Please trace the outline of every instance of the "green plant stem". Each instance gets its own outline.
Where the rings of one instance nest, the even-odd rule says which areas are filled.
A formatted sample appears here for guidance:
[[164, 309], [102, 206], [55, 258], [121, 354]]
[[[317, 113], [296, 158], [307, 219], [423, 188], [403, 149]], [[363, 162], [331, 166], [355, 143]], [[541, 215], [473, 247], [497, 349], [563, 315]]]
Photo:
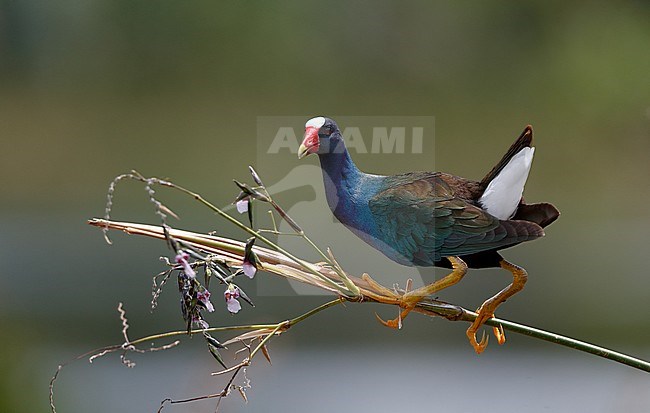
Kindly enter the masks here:
[[507, 320], [493, 318], [484, 323], [497, 328], [500, 324], [506, 330], [567, 347], [620, 363], [646, 372], [650, 373], [650, 362], [645, 361], [631, 356], [589, 343], [529, 326], [512, 322]]
[[337, 299], [327, 302], [319, 306], [312, 309], [301, 315], [296, 317], [289, 320], [287, 327], [290, 327], [326, 309], [339, 304], [343, 304], [343, 300], [337, 298]]
[[[204, 332], [217, 332], [241, 330], [278, 329], [278, 326], [287, 328], [291, 327], [324, 310], [343, 302], [342, 300], [337, 298], [312, 309], [298, 316], [282, 322], [273, 324], [259, 324], [213, 327], [203, 330], [192, 330], [190, 334], [200, 334]], [[152, 335], [140, 338], [129, 342], [132, 345], [136, 345], [157, 340], [180, 336], [186, 335], [189, 333], [185, 330], [180, 330]]]
[[[560, 345], [597, 356], [641, 370], [650, 373], [650, 362], [622, 353], [579, 340], [533, 327], [494, 317], [485, 321], [485, 325], [496, 327], [502, 326], [504, 330], [527, 336]], [[418, 303], [418, 308], [453, 321], [459, 321], [472, 322], [476, 319], [477, 314], [462, 307], [445, 303], [427, 302]]]
[[360, 295], [360, 290], [350, 279], [345, 272], [340, 269], [338, 265], [331, 260], [303, 231], [300, 234], [304, 240], [314, 248], [321, 256], [325, 261], [329, 263], [342, 280], [347, 289], [351, 291], [356, 295]]
[[[192, 330], [189, 335], [199, 334], [206, 332], [219, 332], [228, 331], [245, 330], [268, 329], [274, 329], [278, 324], [253, 324], [251, 325], [225, 326], [221, 327], [212, 327], [204, 330], [202, 329]], [[188, 335], [188, 331], [186, 330], [179, 330], [152, 335], [151, 335], [130, 341], [129, 344], [136, 345], [152, 341], [169, 338], [180, 336]]]
[[251, 361], [260, 349], [264, 347], [277, 332], [284, 328], [288, 328], [288, 320], [280, 323], [260, 341], [260, 343], [253, 349], [248, 357], [248, 361]]

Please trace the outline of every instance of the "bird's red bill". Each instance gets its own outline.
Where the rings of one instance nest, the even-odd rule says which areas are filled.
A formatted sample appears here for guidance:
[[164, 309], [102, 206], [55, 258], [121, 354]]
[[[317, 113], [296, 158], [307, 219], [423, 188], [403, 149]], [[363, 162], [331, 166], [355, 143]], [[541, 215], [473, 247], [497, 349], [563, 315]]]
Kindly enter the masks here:
[[314, 127], [307, 127], [305, 131], [304, 137], [302, 145], [307, 149], [308, 153], [316, 153], [319, 148], [319, 138], [318, 133], [319, 129]]

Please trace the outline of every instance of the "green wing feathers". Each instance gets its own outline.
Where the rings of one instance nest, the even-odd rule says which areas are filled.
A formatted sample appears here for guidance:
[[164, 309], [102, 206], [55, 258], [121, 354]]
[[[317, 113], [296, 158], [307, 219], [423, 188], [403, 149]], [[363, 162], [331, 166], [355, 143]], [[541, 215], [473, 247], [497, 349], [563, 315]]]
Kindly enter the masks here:
[[408, 174], [392, 177], [385, 183], [383, 188], [368, 203], [383, 242], [396, 250], [387, 254], [395, 253], [416, 265], [431, 265], [447, 256], [461, 256], [489, 250], [499, 249], [543, 236], [543, 228], [532, 222], [515, 220], [501, 221], [475, 205], [456, 196], [448, 184], [437, 174], [429, 174], [419, 177]]

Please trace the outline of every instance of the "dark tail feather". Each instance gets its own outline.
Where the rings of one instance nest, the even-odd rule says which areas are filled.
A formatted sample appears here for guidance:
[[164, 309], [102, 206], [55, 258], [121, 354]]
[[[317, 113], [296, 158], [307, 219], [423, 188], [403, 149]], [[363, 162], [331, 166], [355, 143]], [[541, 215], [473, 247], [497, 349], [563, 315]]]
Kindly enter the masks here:
[[505, 229], [507, 234], [506, 238], [514, 241], [517, 243], [528, 241], [545, 236], [543, 228], [542, 227], [533, 222], [520, 220], [509, 220], [505, 221], [501, 221], [501, 226]]
[[531, 146], [533, 137], [533, 130], [531, 125], [528, 125], [516, 141], [512, 145], [504, 156], [498, 163], [483, 179], [480, 183], [480, 185], [483, 191], [488, 185], [501, 171], [505, 167], [512, 157], [524, 148]]
[[556, 220], [560, 214], [559, 210], [553, 205], [548, 203], [526, 204], [521, 203], [518, 207], [516, 214], [512, 219], [515, 220], [521, 220], [533, 222], [544, 228]]

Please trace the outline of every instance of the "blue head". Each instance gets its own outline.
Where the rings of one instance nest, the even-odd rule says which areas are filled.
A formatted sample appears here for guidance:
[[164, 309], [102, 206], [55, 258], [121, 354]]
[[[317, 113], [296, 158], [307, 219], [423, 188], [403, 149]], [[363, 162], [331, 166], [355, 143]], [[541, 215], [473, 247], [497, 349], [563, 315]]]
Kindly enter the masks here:
[[308, 120], [305, 125], [305, 132], [303, 140], [298, 151], [298, 157], [299, 159], [310, 154], [315, 153], [320, 155], [324, 155], [334, 153], [343, 153], [345, 149], [342, 136], [338, 126], [335, 121], [329, 118], [320, 116]]

